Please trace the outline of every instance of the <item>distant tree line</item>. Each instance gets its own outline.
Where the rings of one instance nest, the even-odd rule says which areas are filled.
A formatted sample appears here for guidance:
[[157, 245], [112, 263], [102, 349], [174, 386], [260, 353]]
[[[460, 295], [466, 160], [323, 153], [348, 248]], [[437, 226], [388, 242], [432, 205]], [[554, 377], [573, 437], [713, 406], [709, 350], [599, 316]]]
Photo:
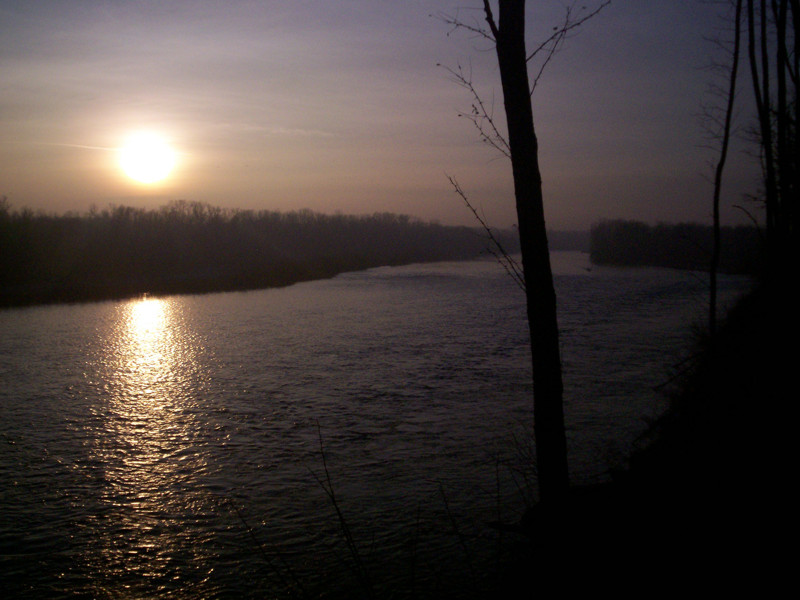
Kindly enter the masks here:
[[440, 260], [457, 260], [477, 257], [487, 249], [486, 239], [475, 229], [430, 223], [402, 215], [383, 213], [368, 216], [326, 215], [307, 210], [283, 212], [222, 209], [198, 202], [177, 201], [155, 210], [116, 206], [81, 214], [50, 215], [27, 210], [12, 210], [7, 201], [0, 197], [0, 306], [121, 298], [144, 294], [187, 293], [255, 289], [332, 276], [338, 273], [380, 266]]
[[[696, 270], [708, 270], [711, 263], [713, 238], [711, 226], [691, 223], [649, 225], [638, 221], [620, 220], [607, 220], [593, 225], [590, 231], [590, 254], [592, 263], [600, 265], [649, 266]], [[730, 273], [757, 273], [761, 260], [761, 246], [758, 229], [750, 226], [721, 227], [720, 271]]]
[[590, 252], [590, 236], [589, 231], [583, 230], [564, 230], [560, 231], [547, 231], [548, 246], [550, 250]]

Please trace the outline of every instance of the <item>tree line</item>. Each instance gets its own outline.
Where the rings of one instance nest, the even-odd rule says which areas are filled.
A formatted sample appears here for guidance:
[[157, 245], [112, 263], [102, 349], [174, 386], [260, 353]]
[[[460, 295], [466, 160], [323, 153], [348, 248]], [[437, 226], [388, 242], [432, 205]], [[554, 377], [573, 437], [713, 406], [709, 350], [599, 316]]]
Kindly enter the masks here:
[[190, 293], [264, 288], [331, 276], [342, 272], [381, 266], [440, 260], [457, 260], [477, 257], [487, 249], [486, 239], [476, 229], [429, 223], [404, 215], [378, 213], [369, 216], [327, 215], [305, 210], [285, 212], [224, 209], [197, 202], [177, 201], [152, 210], [117, 205], [83, 214], [50, 215], [28, 209], [12, 210], [8, 202], [0, 197], [0, 307], [129, 297], [143, 294]]
[[[667, 224], [662, 223], [652, 226], [642, 222], [630, 220], [605, 220], [593, 225], [590, 231], [590, 254], [592, 263], [600, 265], [651, 266], [706, 271], [711, 263], [713, 252], [712, 226], [693, 223]], [[721, 227], [719, 266], [721, 272], [743, 274], [753, 274], [758, 273], [762, 259], [762, 245], [758, 229], [751, 226]]]

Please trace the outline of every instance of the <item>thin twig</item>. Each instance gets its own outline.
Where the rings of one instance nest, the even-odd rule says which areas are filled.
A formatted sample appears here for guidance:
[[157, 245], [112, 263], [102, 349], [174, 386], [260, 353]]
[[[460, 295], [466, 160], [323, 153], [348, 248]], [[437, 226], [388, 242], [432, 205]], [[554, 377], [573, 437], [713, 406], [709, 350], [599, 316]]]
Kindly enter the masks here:
[[496, 253], [491, 247], [489, 250], [521, 289], [525, 292], [525, 281], [522, 267], [508, 254], [491, 229], [484, 219], [472, 205], [464, 192], [454, 177], [447, 175], [447, 177], [453, 187], [455, 192], [460, 196], [487, 234], [489, 239], [496, 249]]
[[362, 559], [349, 526], [342, 512], [334, 490], [327, 462], [320, 426], [318, 420], [316, 423], [325, 477], [324, 482], [309, 468], [312, 475], [324, 490], [335, 510], [342, 534], [349, 552], [354, 562], [352, 569], [362, 588], [369, 598], [374, 598], [374, 593], [372, 583]]
[[225, 499], [244, 526], [249, 535], [272, 572], [276, 574], [283, 584], [284, 588], [291, 590], [293, 586], [299, 591], [302, 598], [308, 597], [306, 592], [301, 582], [280, 551], [276, 549], [275, 552], [280, 560], [284, 568], [289, 574], [291, 582], [286, 579], [281, 570], [274, 565], [264, 546], [257, 537], [253, 529], [248, 523], [239, 508], [230, 498]]
[[469, 549], [465, 538], [463, 534], [460, 530], [456, 521], [450, 509], [446, 494], [441, 483], [439, 485], [440, 492], [445, 506], [446, 512], [452, 526], [453, 532], [456, 536], [464, 552], [468, 567], [474, 579], [475, 573], [476, 573], [472, 558], [472, 554]]
[[527, 56], [526, 61], [530, 62], [541, 52], [546, 51], [547, 53], [540, 66], [537, 73], [533, 78], [530, 93], [532, 96], [544, 71], [565, 40], [569, 32], [579, 27], [584, 23], [595, 16], [602, 10], [611, 3], [611, 0], [606, 0], [595, 10], [572, 22], [572, 15], [574, 4], [566, 7], [564, 21], [562, 26], [554, 28], [554, 32]]
[[451, 32], [448, 32], [448, 37], [452, 31], [462, 29], [474, 33], [481, 37], [495, 43], [494, 33], [497, 31], [490, 27], [490, 32], [478, 25], [471, 25], [460, 19], [457, 10], [455, 16], [451, 16], [444, 13], [438, 13], [437, 18], [447, 24], [452, 26]]
[[469, 119], [477, 129], [481, 140], [498, 151], [510, 160], [510, 148], [506, 137], [498, 130], [494, 120], [494, 111], [488, 108], [472, 83], [471, 72], [466, 74], [463, 67], [459, 64], [455, 69], [438, 64], [450, 74], [455, 82], [469, 91], [473, 98], [473, 103], [469, 112], [458, 111], [458, 116]]
[[564, 24], [560, 28], [556, 28], [553, 34], [537, 46], [528, 56], [526, 60], [529, 62], [540, 52], [546, 48], [548, 44], [562, 37], [572, 30], [580, 26], [588, 20], [592, 18], [607, 6], [611, 4], [611, 0], [606, 0], [594, 11], [576, 21], [570, 22], [570, 19], [573, 6], [566, 7], [566, 12]]

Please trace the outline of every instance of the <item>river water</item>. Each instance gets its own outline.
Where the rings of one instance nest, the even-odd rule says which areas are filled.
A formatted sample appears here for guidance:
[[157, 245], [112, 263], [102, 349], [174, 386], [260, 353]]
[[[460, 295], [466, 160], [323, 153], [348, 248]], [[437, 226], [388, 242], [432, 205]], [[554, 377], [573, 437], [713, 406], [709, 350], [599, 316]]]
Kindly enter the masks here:
[[[536, 495], [530, 457], [532, 414], [529, 354], [523, 294], [494, 261], [483, 260], [374, 269], [279, 289], [7, 310], [0, 312], [0, 570], [5, 598], [162, 598], [315, 597], [357, 587], [358, 573], [367, 572], [384, 597], [402, 597], [400, 589], [420, 589], [437, 598], [470, 583], [463, 573], [495, 539], [484, 523], [493, 519], [513, 520]], [[572, 479], [580, 483], [601, 480], [664, 402], [656, 389], [688, 351], [692, 323], [703, 320], [707, 284], [703, 274], [657, 269], [592, 268], [585, 253], [552, 253], [559, 306]], [[741, 278], [722, 277], [722, 297], [728, 303], [748, 285]], [[336, 509], [340, 509], [356, 549], [349, 548]]]

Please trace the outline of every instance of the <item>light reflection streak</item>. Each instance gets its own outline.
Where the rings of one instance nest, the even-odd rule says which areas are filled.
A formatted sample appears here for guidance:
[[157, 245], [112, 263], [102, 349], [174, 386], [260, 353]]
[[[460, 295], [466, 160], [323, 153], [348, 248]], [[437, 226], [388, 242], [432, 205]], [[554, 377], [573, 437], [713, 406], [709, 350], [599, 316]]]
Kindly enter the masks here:
[[198, 385], [203, 379], [197, 356], [196, 342], [182, 321], [180, 300], [174, 299], [146, 298], [120, 305], [116, 318], [105, 339], [105, 350], [98, 374], [107, 393], [92, 453], [92, 462], [102, 469], [100, 512], [89, 526], [101, 533], [97, 542], [83, 557], [98, 577], [97, 590], [137, 589], [146, 594], [156, 589], [186, 584], [187, 580], [201, 587], [211, 571], [210, 561], [202, 559], [204, 539], [196, 539], [202, 529], [189, 524], [212, 517], [208, 499], [197, 484], [197, 475], [207, 471], [201, 425], [197, 419]]

